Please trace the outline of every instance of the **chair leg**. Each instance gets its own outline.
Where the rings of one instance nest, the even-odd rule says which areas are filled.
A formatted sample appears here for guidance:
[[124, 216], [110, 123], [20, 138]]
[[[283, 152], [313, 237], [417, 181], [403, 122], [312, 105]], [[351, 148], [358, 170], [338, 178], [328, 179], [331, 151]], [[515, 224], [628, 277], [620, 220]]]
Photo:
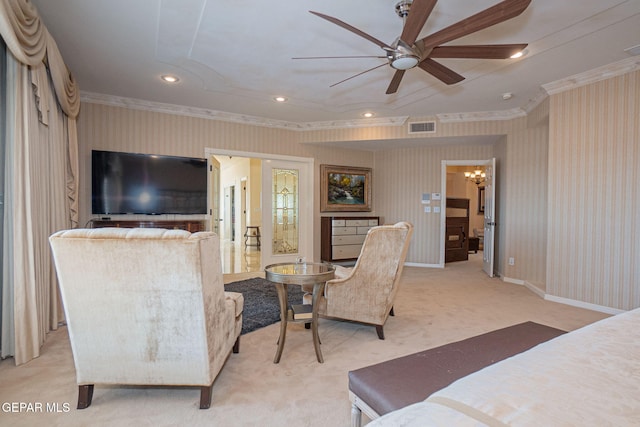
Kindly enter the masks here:
[[390, 313], [390, 316], [395, 316], [394, 309], [394, 308], [392, 305], [389, 315]]
[[79, 388], [78, 400], [77, 409], [85, 409], [91, 405], [94, 387], [93, 383], [88, 385], [80, 385]]
[[239, 335], [235, 342], [232, 350], [234, 354], [235, 354], [239, 353], [240, 343], [240, 337]]
[[384, 336], [383, 325], [376, 325], [376, 331], [378, 336], [380, 340], [384, 340], [385, 338]]
[[213, 383], [209, 386], [202, 386], [201, 388], [200, 405], [200, 409], [209, 409], [211, 404], [212, 396], [212, 391]]

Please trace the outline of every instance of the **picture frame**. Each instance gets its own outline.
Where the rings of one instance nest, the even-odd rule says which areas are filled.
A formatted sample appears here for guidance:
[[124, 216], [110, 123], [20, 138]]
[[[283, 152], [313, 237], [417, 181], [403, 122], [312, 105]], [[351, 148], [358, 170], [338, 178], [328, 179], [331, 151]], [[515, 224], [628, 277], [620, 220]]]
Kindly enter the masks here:
[[478, 187], [478, 208], [477, 213], [480, 214], [484, 214], [485, 208], [485, 188], [484, 186], [482, 187]]
[[372, 184], [371, 177], [371, 168], [337, 166], [335, 165], [320, 165], [321, 183], [321, 212], [371, 212], [371, 188]]

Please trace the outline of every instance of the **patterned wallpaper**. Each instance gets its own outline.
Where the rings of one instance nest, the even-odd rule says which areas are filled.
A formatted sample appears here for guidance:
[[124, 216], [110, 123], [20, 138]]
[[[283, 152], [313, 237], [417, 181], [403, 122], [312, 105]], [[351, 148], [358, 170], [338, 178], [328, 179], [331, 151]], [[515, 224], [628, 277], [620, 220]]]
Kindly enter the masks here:
[[547, 254], [547, 292], [558, 297], [626, 310], [640, 306], [640, 70], [624, 75], [552, 95], [550, 99], [548, 245]]
[[[406, 219], [414, 223], [415, 229], [407, 261], [414, 264], [438, 265], [441, 245], [439, 215], [424, 213], [420, 199], [423, 193], [441, 192], [442, 160], [485, 160], [496, 156], [498, 179], [497, 186], [496, 269], [504, 278], [534, 286], [553, 297], [620, 309], [640, 307], [640, 214], [639, 210], [640, 182], [640, 72], [634, 71], [617, 77], [554, 93], [526, 115], [509, 119], [453, 121], [435, 118], [437, 133], [432, 135], [407, 135], [407, 125], [298, 131], [237, 123], [88, 102], [83, 103], [78, 122], [81, 176], [81, 223], [90, 218], [90, 150], [101, 149], [203, 157], [206, 148], [314, 158], [315, 182], [319, 183], [319, 164], [373, 167], [373, 215], [380, 215], [387, 224]], [[418, 139], [449, 136], [446, 144], [384, 150], [374, 152], [342, 149], [335, 142], [354, 140], [412, 138]], [[482, 144], [468, 138], [476, 135], [496, 135], [494, 144]], [[314, 214], [314, 235], [319, 236], [320, 212]], [[516, 261], [512, 267], [505, 261], [511, 256]], [[320, 245], [318, 236], [315, 248], [318, 259]], [[319, 207], [319, 197], [316, 193], [315, 202]]]

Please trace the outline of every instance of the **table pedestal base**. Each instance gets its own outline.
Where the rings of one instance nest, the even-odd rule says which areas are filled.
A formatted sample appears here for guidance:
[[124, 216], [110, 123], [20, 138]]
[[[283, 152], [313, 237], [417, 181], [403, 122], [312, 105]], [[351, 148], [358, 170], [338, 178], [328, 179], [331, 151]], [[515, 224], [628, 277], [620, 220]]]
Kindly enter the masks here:
[[[278, 295], [281, 312], [280, 315], [281, 318], [280, 331], [278, 342], [278, 347], [274, 359], [275, 364], [279, 363], [284, 347], [286, 336], [287, 325], [289, 320], [288, 311], [288, 294], [287, 285], [282, 283], [275, 283]], [[321, 283], [315, 283], [313, 288], [312, 307], [312, 313], [311, 326], [313, 338], [313, 342], [318, 362], [322, 363], [324, 362], [320, 346], [320, 341], [318, 331], [318, 309], [317, 298], [323, 293], [325, 282]]]

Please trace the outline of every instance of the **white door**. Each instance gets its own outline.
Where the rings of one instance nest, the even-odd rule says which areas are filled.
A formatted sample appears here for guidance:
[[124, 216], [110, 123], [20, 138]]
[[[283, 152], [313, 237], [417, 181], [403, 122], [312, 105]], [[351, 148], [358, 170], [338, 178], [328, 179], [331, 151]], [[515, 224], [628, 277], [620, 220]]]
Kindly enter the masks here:
[[486, 167], [485, 193], [484, 228], [483, 269], [489, 277], [494, 277], [494, 269], [495, 225], [495, 193], [496, 171], [496, 159], [492, 158]]
[[261, 268], [274, 263], [293, 262], [300, 260], [312, 261], [313, 247], [313, 187], [311, 171], [313, 163], [290, 160], [264, 160], [262, 164], [262, 215]]
[[214, 156], [210, 156], [209, 163], [211, 189], [210, 202], [211, 207], [209, 211], [211, 218], [210, 230], [214, 232], [220, 236], [220, 230], [221, 196], [220, 198], [221, 185], [220, 164]]

